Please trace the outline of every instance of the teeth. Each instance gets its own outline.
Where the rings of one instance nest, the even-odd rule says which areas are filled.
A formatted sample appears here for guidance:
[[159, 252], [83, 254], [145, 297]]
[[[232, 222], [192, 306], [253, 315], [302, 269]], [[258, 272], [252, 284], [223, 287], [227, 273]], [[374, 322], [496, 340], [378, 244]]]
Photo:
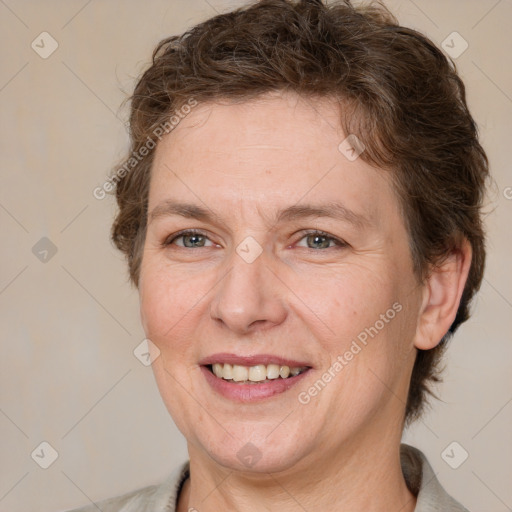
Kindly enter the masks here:
[[287, 366], [281, 366], [279, 372], [281, 378], [286, 378], [289, 376], [290, 372], [290, 368]]
[[284, 379], [298, 375], [307, 369], [306, 367], [294, 367], [290, 368], [289, 366], [276, 364], [262, 365], [262, 364], [249, 367], [238, 365], [216, 363], [212, 365], [212, 372], [219, 378], [226, 380], [232, 380], [236, 382], [261, 382], [267, 380], [272, 380], [280, 378]]
[[235, 382], [239, 382], [248, 380], [249, 373], [249, 369], [246, 367], [237, 365], [233, 365], [233, 379]]
[[267, 370], [265, 365], [256, 365], [258, 366], [254, 366], [250, 367], [249, 372], [249, 380], [255, 382], [257, 382], [265, 380], [267, 376]]
[[223, 372], [223, 365], [216, 363], [217, 364], [213, 364], [212, 368], [213, 372], [217, 377], [222, 378]]
[[[232, 380], [233, 378], [233, 366], [230, 364], [224, 364], [223, 366], [222, 373], [221, 377], [227, 380]], [[222, 368], [222, 365], [218, 365], [221, 366]]]
[[267, 374], [267, 379], [275, 379], [279, 378], [279, 372], [280, 368], [279, 365], [275, 364], [271, 364], [269, 365], [268, 365], [266, 370]]

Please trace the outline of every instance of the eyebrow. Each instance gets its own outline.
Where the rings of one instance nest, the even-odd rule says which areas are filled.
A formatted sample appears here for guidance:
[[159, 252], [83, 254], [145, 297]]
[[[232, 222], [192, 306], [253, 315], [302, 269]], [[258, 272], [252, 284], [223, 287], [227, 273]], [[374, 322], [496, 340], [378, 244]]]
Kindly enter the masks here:
[[[369, 220], [364, 216], [351, 210], [339, 203], [331, 202], [321, 205], [316, 205], [306, 204], [289, 206], [277, 212], [275, 216], [275, 224], [308, 218], [330, 218], [350, 223], [361, 229], [370, 225]], [[221, 217], [211, 210], [195, 204], [182, 202], [171, 200], [165, 200], [156, 206], [151, 212], [149, 216], [149, 222], [161, 217], [170, 216], [175, 215], [206, 222], [215, 223], [225, 226], [225, 223]]]

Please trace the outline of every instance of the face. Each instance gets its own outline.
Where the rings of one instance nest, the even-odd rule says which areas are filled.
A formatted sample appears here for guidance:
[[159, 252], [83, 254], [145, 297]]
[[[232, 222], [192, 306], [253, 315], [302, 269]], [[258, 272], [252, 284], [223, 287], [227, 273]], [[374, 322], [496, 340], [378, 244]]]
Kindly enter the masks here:
[[141, 317], [146, 334], [161, 353], [152, 365], [164, 403], [187, 440], [191, 456], [234, 469], [271, 472], [299, 469], [335, 460], [337, 454], [382, 444], [384, 438], [399, 440], [408, 385], [415, 355], [414, 340], [422, 294], [413, 271], [407, 233], [388, 174], [372, 167], [339, 144], [347, 137], [338, 125], [339, 107], [330, 100], [304, 100], [292, 94], [267, 96], [241, 104], [200, 104], [157, 146], [151, 180], [147, 232], [139, 281]]

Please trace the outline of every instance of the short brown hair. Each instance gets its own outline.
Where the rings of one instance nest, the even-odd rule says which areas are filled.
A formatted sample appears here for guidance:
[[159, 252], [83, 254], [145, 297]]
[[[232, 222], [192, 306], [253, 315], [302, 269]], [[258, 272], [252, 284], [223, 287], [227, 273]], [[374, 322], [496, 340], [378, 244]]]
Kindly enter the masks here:
[[[325, 4], [320, 0], [263, 0], [212, 18], [182, 34], [161, 41], [153, 53], [152, 64], [139, 79], [131, 100], [130, 130], [131, 148], [126, 161], [141, 149], [170, 118], [192, 98], [199, 102], [220, 100], [246, 101], [272, 91], [292, 91], [306, 97], [332, 97], [342, 102], [349, 115], [339, 116], [345, 134], [355, 134], [367, 146], [360, 158], [383, 169], [390, 170], [409, 235], [412, 258], [419, 281], [424, 280], [430, 268], [459, 247], [464, 238], [471, 242], [472, 264], [455, 320], [439, 345], [428, 351], [418, 350], [411, 380], [405, 418], [409, 422], [421, 415], [432, 381], [439, 380], [438, 364], [448, 339], [469, 316], [469, 304], [483, 277], [485, 254], [481, 211], [488, 169], [487, 157], [478, 140], [477, 129], [466, 103], [465, 88], [452, 62], [425, 36], [412, 29], [401, 27], [385, 7], [379, 4], [355, 7], [348, 1]], [[137, 286], [146, 230], [149, 182], [154, 151], [150, 152], [117, 181], [116, 194], [119, 210], [112, 229], [112, 240], [127, 257], [131, 279]]]

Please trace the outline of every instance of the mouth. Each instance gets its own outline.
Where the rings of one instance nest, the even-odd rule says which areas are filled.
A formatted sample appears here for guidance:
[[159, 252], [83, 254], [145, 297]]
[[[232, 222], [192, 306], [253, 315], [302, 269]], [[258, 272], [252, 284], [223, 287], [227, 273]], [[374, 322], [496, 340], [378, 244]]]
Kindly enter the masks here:
[[256, 385], [260, 383], [279, 379], [281, 380], [293, 378], [303, 373], [309, 369], [309, 366], [295, 367], [273, 363], [268, 365], [262, 364], [247, 366], [225, 363], [215, 363], [206, 367], [218, 378], [241, 385], [245, 384], [252, 385]]
[[242, 357], [231, 354], [218, 354], [200, 361], [201, 370], [211, 388], [217, 393], [228, 399], [240, 402], [248, 402], [259, 401], [283, 393], [291, 388], [303, 378], [313, 367], [303, 362], [287, 360], [274, 356], [266, 355]]

